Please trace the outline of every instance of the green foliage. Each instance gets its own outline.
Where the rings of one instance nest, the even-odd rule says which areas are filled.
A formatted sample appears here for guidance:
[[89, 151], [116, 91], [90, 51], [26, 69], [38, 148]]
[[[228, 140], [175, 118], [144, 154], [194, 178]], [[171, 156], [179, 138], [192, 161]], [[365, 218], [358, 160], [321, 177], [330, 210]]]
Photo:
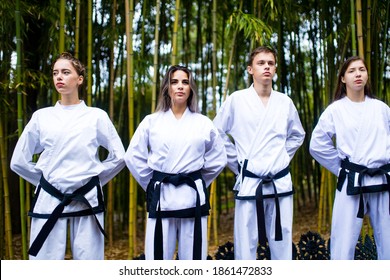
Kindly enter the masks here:
[[[340, 63], [353, 52], [350, 1], [281, 0], [249, 1], [238, 0], [218, 1], [216, 12], [216, 37], [212, 38], [212, 1], [181, 1], [179, 17], [177, 62], [189, 65], [194, 72], [200, 95], [203, 113], [210, 116], [215, 114], [222, 101], [222, 89], [229, 93], [247, 86], [250, 82], [246, 69], [247, 56], [256, 43], [276, 46], [278, 57], [278, 74], [275, 80], [275, 87], [291, 96], [298, 109], [307, 135], [305, 139], [310, 139], [311, 130], [323, 109], [330, 102], [335, 80]], [[15, 144], [17, 132], [17, 90], [21, 90], [23, 101], [23, 123], [27, 121], [32, 112], [39, 108], [52, 105], [57, 96], [52, 85], [51, 65], [54, 57], [58, 54], [59, 42], [59, 17], [60, 5], [58, 0], [36, 1], [20, 0], [21, 32], [21, 81], [16, 83], [15, 76], [16, 29], [15, 22], [15, 0], [0, 1], [0, 107], [7, 146], [11, 151]], [[110, 55], [113, 51], [114, 77], [114, 122], [125, 146], [129, 143], [129, 121], [127, 117], [130, 113], [128, 108], [127, 61], [125, 11], [125, 0], [117, 0], [117, 6], [113, 7], [113, 0], [93, 1], [93, 38], [91, 63], [92, 105], [109, 110], [109, 73]], [[150, 113], [153, 85], [153, 72], [157, 72], [157, 92], [161, 78], [170, 64], [175, 0], [161, 1], [158, 48], [155, 49], [156, 0], [140, 0], [135, 3], [132, 63], [134, 67], [134, 125], [138, 124], [146, 114]], [[376, 96], [388, 103], [390, 99], [389, 20], [390, 0], [371, 0], [371, 7], [367, 7], [367, 1], [362, 1], [364, 41], [371, 46], [371, 83]], [[297, 212], [308, 203], [318, 203], [321, 184], [321, 171], [308, 154], [306, 141], [294, 160], [293, 177], [297, 192], [296, 198]], [[65, 0], [65, 49], [74, 52], [76, 43], [79, 45], [79, 58], [87, 65], [87, 59], [87, 1], [80, 1], [80, 38], [75, 43], [76, 23], [75, 0]], [[126, 218], [128, 214], [128, 171], [124, 170], [116, 179], [116, 196], [120, 202], [114, 207], [116, 214]], [[224, 185], [223, 194], [230, 188], [231, 176]], [[16, 188], [11, 188], [11, 197], [18, 195]], [[113, 8], [117, 8], [115, 19], [111, 18]], [[10, 180], [14, 182], [19, 179], [10, 173]], [[158, 62], [155, 68], [153, 59], [156, 52]], [[212, 83], [213, 75], [217, 77], [216, 88]], [[369, 26], [367, 18], [369, 9], [371, 14]], [[115, 20], [115, 28], [111, 27], [111, 20]], [[231, 201], [226, 203], [221, 209], [227, 208]], [[231, 76], [227, 82], [228, 69]], [[216, 56], [212, 57], [213, 50]]]
[[262, 44], [268, 44], [272, 35], [272, 30], [268, 24], [262, 21], [262, 20], [251, 14], [246, 14], [240, 10], [236, 10], [230, 17], [230, 27], [228, 31], [234, 30], [236, 29], [243, 32], [245, 38], [254, 37], [254, 39]]

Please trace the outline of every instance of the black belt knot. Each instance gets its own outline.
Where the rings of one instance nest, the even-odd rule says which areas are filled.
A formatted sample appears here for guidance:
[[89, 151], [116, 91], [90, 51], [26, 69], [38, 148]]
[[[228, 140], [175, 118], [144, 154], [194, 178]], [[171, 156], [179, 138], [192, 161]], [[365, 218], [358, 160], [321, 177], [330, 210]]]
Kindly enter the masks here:
[[63, 196], [63, 198], [61, 202], [62, 205], [66, 206], [70, 204], [77, 196], [77, 194], [69, 193], [65, 193]]
[[[264, 199], [269, 198], [275, 198], [275, 207], [276, 211], [275, 222], [275, 240], [278, 241], [283, 240], [281, 222], [279, 196], [285, 196], [284, 194], [282, 195], [278, 194], [275, 183], [274, 181], [281, 178], [285, 176], [289, 173], [289, 168], [288, 166], [282, 170], [275, 174], [270, 174], [263, 176], [259, 176], [247, 170], [248, 159], [245, 159], [242, 172], [243, 177], [257, 178], [261, 180], [258, 185], [256, 189], [255, 195], [256, 205], [257, 221], [258, 233], [258, 240], [260, 245], [265, 247], [267, 242], [265, 220]], [[273, 195], [263, 195], [263, 185], [271, 183], [273, 187], [274, 193]], [[292, 195], [292, 191], [285, 194], [288, 195]]]
[[156, 223], [154, 237], [154, 260], [163, 260], [163, 242], [162, 219], [162, 212], [160, 202], [161, 189], [162, 183], [170, 183], [176, 186], [185, 184], [192, 188], [196, 191], [196, 205], [194, 211], [194, 229], [193, 252], [193, 260], [201, 260], [202, 242], [202, 229], [201, 225], [202, 209], [200, 203], [200, 196], [195, 181], [201, 178], [205, 189], [205, 184], [202, 178], [201, 171], [200, 170], [190, 173], [183, 173], [173, 174], [156, 171], [153, 171], [153, 176], [148, 186], [147, 190], [149, 198], [148, 199], [149, 203], [148, 210], [150, 212], [155, 212], [156, 219]]
[[[363, 165], [356, 164], [352, 162], [351, 163], [347, 157], [341, 161], [341, 169], [339, 173], [337, 184], [337, 189], [341, 191], [344, 183], [348, 176], [347, 187], [346, 195], [359, 195], [359, 207], [357, 215], [358, 218], [364, 218], [364, 206], [363, 193], [370, 193], [386, 191], [390, 192], [390, 164], [386, 164], [377, 168], [369, 168]], [[375, 185], [363, 186], [363, 180], [364, 176], [368, 176], [373, 177], [382, 175], [386, 177], [386, 184]], [[356, 187], [354, 186], [356, 173], [358, 173], [358, 186]], [[389, 216], [390, 214], [390, 196], [389, 198]]]
[[[60, 202], [57, 206], [49, 216], [46, 222], [33, 242], [28, 252], [30, 255], [35, 256], [37, 255], [58, 219], [60, 218], [64, 210], [65, 206], [69, 205], [73, 201], [78, 201], [84, 204], [88, 207], [87, 211], [81, 211], [82, 215], [94, 215], [95, 219], [100, 230], [104, 236], [107, 236], [103, 228], [97, 218], [95, 214], [91, 205], [84, 195], [94, 188], [100, 186], [99, 180], [98, 176], [92, 177], [90, 181], [85, 185], [79, 188], [72, 193], [61, 193], [58, 189], [53, 186], [42, 176], [40, 180], [39, 186], [51, 195], [57, 198]], [[100, 188], [98, 188], [98, 196], [101, 196], [100, 192]], [[78, 213], [75, 213], [75, 217], [79, 215]]]

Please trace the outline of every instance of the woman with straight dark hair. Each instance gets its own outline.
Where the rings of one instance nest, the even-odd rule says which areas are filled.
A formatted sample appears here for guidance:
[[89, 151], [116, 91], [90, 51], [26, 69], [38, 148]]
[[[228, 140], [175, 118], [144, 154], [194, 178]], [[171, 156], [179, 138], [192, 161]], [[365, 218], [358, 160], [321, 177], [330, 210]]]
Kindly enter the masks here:
[[198, 113], [197, 102], [197, 91], [193, 75], [187, 67], [175, 65], [170, 67], [163, 79], [161, 87], [159, 101], [156, 112], [145, 117], [136, 130], [125, 155], [125, 162], [134, 177], [146, 192], [148, 216], [145, 241], [145, 259], [173, 259], [177, 243], [179, 260], [198, 259], [207, 259], [207, 217], [210, 207], [206, 189], [222, 170], [227, 162], [224, 146], [216, 129], [210, 119]]
[[378, 259], [390, 259], [390, 203], [389, 199], [390, 185], [390, 107], [383, 102], [374, 98], [369, 85], [369, 79], [366, 65], [361, 57], [353, 56], [344, 62], [338, 75], [338, 79], [333, 103], [328, 106], [321, 116], [312, 134], [310, 145], [310, 153], [319, 163], [338, 177], [337, 186], [332, 217], [331, 240], [331, 259], [354, 259], [355, 248], [360, 234], [364, 216], [368, 215], [374, 231], [374, 237], [378, 255]]

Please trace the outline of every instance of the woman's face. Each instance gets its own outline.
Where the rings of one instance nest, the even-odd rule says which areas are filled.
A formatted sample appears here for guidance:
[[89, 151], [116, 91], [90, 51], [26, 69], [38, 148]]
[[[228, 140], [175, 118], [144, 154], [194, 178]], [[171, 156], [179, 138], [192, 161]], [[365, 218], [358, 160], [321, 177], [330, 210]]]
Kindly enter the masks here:
[[169, 94], [172, 101], [172, 106], [187, 106], [187, 101], [190, 95], [190, 90], [191, 92], [189, 78], [186, 72], [185, 72], [181, 70], [178, 70], [171, 74], [170, 80], [169, 93]]
[[366, 85], [368, 78], [368, 73], [363, 61], [359, 60], [358, 60], [351, 62], [341, 80], [346, 85], [347, 95], [349, 91], [350, 92], [356, 92], [363, 91], [364, 93], [364, 86]]
[[83, 76], [79, 75], [76, 70], [73, 66], [70, 60], [64, 59], [60, 59], [55, 62], [52, 73], [53, 77], [53, 82], [57, 91], [62, 95], [60, 96], [69, 95], [67, 96], [74, 95], [78, 96], [78, 88], [83, 82]]

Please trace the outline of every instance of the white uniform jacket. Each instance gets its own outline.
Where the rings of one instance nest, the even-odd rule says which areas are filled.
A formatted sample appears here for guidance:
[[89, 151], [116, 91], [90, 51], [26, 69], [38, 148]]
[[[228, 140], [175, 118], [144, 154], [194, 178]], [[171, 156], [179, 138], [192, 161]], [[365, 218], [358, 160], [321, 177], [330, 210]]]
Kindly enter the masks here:
[[[82, 100], [80, 104], [68, 106], [63, 106], [58, 102], [53, 106], [37, 110], [25, 128], [16, 145], [11, 161], [11, 169], [33, 185], [38, 186], [41, 176], [62, 193], [71, 193], [85, 184], [94, 176], [98, 176], [102, 187], [126, 166], [123, 159], [125, 150], [116, 130], [106, 112], [100, 109], [87, 106]], [[50, 214], [59, 203], [58, 199], [45, 192], [41, 191], [35, 204], [34, 213]], [[64, 213], [75, 212], [88, 207], [81, 203], [73, 202], [64, 208]], [[96, 207], [98, 203], [97, 192], [95, 188], [85, 195], [92, 207]], [[99, 159], [98, 151], [100, 146], [105, 148], [108, 152], [107, 158], [103, 160]], [[33, 162], [33, 155], [39, 154], [37, 162]]]
[[[153, 175], [153, 171], [156, 171], [173, 174], [184, 173], [189, 173], [201, 170], [201, 174], [207, 187], [215, 179], [225, 166], [227, 161], [224, 146], [222, 140], [212, 122], [209, 118], [198, 113], [193, 113], [187, 108], [183, 115], [180, 119], [176, 119], [171, 109], [165, 112], [156, 112], [145, 117], [136, 130], [132, 138], [125, 156], [125, 161], [127, 166], [134, 177], [145, 191]], [[175, 186], [169, 183], [163, 183], [161, 188], [160, 199], [161, 211], [186, 209], [196, 206], [196, 191], [186, 185]], [[201, 205], [205, 205], [206, 197], [203, 188], [202, 180], [195, 181], [200, 198]]]
[[[228, 158], [228, 166], [235, 174], [239, 174], [240, 170], [239, 166], [243, 164], [244, 160], [248, 160], [247, 170], [258, 176], [274, 175], [287, 167], [297, 150], [302, 144], [304, 140], [305, 134], [296, 109], [291, 99], [287, 95], [272, 90], [267, 106], [264, 106], [253, 86], [246, 89], [237, 91], [231, 94], [222, 105], [214, 121], [215, 124], [224, 140]], [[256, 189], [261, 179], [245, 177], [242, 181], [242, 176], [238, 176], [234, 190], [238, 192], [236, 197], [254, 197]], [[289, 174], [279, 179], [274, 181], [278, 193], [282, 193], [292, 191], [291, 175]], [[263, 194], [273, 194], [274, 192], [272, 187], [263, 188]]]
[[[377, 168], [386, 164], [390, 163], [390, 107], [383, 102], [379, 100], [366, 97], [364, 102], [352, 102], [348, 97], [344, 97], [328, 106], [320, 116], [318, 123], [313, 131], [310, 143], [310, 152], [314, 159], [338, 177], [342, 160], [347, 158], [351, 162], [371, 168]], [[385, 176], [364, 176], [363, 181], [363, 185], [375, 185], [385, 183]], [[355, 178], [355, 185], [357, 185], [358, 175]], [[333, 141], [333, 137], [336, 137], [336, 146]]]

